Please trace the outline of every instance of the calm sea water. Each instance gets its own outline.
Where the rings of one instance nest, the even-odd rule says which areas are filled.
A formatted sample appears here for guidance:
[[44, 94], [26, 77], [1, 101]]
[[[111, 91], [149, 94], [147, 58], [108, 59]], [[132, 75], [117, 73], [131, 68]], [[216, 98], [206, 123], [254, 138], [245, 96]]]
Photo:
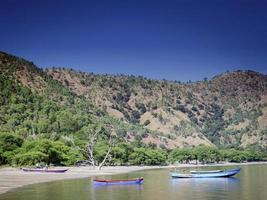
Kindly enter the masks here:
[[[229, 200], [267, 200], [267, 165], [251, 165], [249, 166], [241, 166], [242, 169], [240, 173], [233, 178], [183, 179], [172, 179], [169, 174], [170, 169], [150, 170], [111, 176], [102, 176], [97, 178], [125, 179], [139, 177], [144, 177], [145, 181], [143, 185], [122, 185], [100, 186], [96, 186], [92, 183], [92, 179], [85, 179], [58, 181], [49, 183], [36, 184], [13, 190], [13, 191], [0, 195], [0, 200], [138, 200], [204, 200]], [[196, 169], [214, 169], [214, 167], [202, 167]], [[232, 168], [234, 167], [219, 167], [219, 169]], [[186, 172], [189, 169], [178, 169]]]

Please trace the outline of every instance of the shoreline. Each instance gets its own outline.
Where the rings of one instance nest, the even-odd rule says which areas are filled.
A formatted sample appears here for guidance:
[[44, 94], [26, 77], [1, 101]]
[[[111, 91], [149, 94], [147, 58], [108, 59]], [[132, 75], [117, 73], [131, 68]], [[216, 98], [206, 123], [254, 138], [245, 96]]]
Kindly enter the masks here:
[[120, 174], [151, 169], [159, 169], [184, 168], [188, 168], [208, 166], [221, 166], [252, 165], [267, 164], [267, 162], [248, 162], [246, 163], [229, 163], [207, 164], [197, 164], [199, 165], [191, 164], [184, 164], [161, 166], [104, 166], [100, 171], [91, 167], [54, 167], [57, 169], [67, 168], [69, 169], [66, 173], [58, 174], [53, 173], [31, 172], [23, 172], [21, 169], [17, 168], [8, 167], [0, 168], [0, 195], [16, 188], [22, 187], [28, 185], [61, 180], [72, 179], [87, 178], [95, 176], [99, 176]]

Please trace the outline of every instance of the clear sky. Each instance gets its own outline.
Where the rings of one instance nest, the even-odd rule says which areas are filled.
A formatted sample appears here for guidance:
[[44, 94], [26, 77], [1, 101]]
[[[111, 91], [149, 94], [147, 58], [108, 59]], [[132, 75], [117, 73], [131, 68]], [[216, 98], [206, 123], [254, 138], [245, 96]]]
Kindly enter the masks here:
[[186, 81], [191, 80], [201, 80], [205, 77], [211, 77], [229, 70], [248, 69], [267, 74], [267, 0], [193, 0], [159, 1], [133, 0], [129, 1], [103, 0], [88, 1], [74, 0], [0, 0], [0, 50], [31, 60], [40, 67], [57, 66], [71, 67], [81, 71], [100, 73], [144, 75], [151, 78]]

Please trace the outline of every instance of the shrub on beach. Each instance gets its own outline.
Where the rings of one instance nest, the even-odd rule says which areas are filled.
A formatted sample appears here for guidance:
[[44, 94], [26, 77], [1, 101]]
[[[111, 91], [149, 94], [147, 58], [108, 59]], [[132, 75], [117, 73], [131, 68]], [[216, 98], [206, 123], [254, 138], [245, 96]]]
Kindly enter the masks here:
[[14, 134], [2, 132], [0, 132], [0, 164], [7, 164], [10, 157], [11, 154], [12, 156], [12, 152], [18, 148], [22, 145], [23, 141], [21, 138]]
[[16, 155], [15, 155], [12, 161], [13, 164], [20, 166], [27, 166], [25, 165], [31, 166], [35, 165], [37, 163], [47, 163], [48, 159], [48, 155], [45, 154], [41, 152], [37, 151], [30, 151], [32, 152], [20, 153]]
[[41, 163], [59, 165], [73, 165], [79, 160], [83, 160], [83, 155], [77, 150], [70, 147], [59, 141], [52, 141], [45, 139], [41, 139], [37, 140], [28, 141], [24, 142], [22, 146], [12, 151], [6, 152], [3, 154], [5, 157], [5, 161], [7, 164], [20, 165], [18, 166], [26, 165], [30, 165], [28, 166], [34, 165], [37, 163]]

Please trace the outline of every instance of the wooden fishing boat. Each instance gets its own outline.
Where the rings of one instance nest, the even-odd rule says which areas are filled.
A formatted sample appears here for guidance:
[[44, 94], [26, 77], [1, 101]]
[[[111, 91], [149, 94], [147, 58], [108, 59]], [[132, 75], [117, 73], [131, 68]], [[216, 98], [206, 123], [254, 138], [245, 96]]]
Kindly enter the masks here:
[[230, 177], [235, 175], [240, 172], [241, 168], [237, 168], [235, 169], [225, 170], [221, 170], [203, 171], [191, 171], [190, 174], [177, 173], [175, 172], [171, 173], [171, 176], [174, 178], [215, 178]]
[[69, 169], [55, 169], [39, 168], [23, 168], [21, 169], [25, 172], [38, 172], [53, 173], [63, 173], [67, 171]]
[[96, 179], [92, 181], [96, 184], [142, 184], [144, 182], [144, 178], [142, 177], [138, 178], [131, 179], [121, 180], [109, 180], [103, 179], [105, 180]]

